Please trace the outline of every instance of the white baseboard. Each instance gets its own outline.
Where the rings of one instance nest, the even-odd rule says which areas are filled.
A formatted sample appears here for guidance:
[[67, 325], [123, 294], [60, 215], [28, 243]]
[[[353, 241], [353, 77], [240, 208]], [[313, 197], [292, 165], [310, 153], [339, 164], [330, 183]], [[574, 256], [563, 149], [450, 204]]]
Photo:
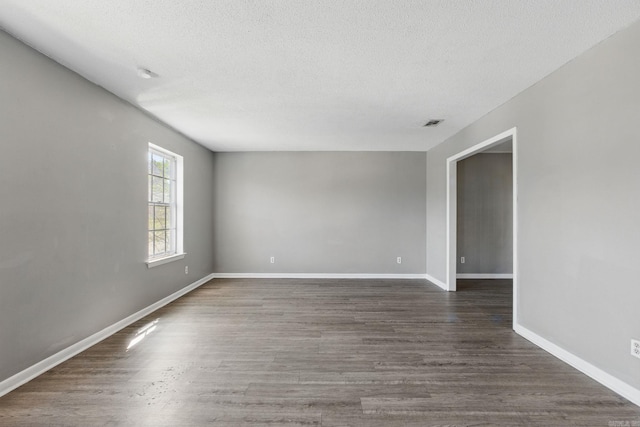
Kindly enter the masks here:
[[[16, 374], [0, 383], [0, 397], [6, 394], [45, 372], [105, 339], [149, 314], [188, 293], [214, 278], [346, 278], [369, 279], [425, 279], [446, 290], [446, 285], [442, 282], [427, 274], [334, 274], [244, 273], [213, 273], [110, 326], [78, 342]], [[635, 388], [556, 345], [519, 324], [514, 327], [515, 332], [556, 357], [587, 375], [640, 407], [640, 390]]]
[[443, 282], [439, 280], [428, 274], [425, 275], [426, 280], [427, 280], [441, 288], [447, 291], [448, 291], [448, 287], [447, 287], [446, 283]]
[[474, 273], [460, 273], [456, 275], [456, 279], [513, 279], [513, 274], [494, 274]]
[[6, 394], [65, 361], [114, 334], [124, 328], [148, 315], [193, 290], [212, 279], [215, 275], [211, 274], [201, 279], [149, 306], [76, 343], [16, 374], [0, 383], [0, 397]]
[[626, 383], [580, 358], [524, 327], [518, 324], [514, 327], [515, 332], [556, 357], [580, 371], [640, 407], [640, 390]]
[[425, 274], [371, 274], [349, 273], [213, 273], [214, 278], [263, 278], [286, 279], [425, 279]]

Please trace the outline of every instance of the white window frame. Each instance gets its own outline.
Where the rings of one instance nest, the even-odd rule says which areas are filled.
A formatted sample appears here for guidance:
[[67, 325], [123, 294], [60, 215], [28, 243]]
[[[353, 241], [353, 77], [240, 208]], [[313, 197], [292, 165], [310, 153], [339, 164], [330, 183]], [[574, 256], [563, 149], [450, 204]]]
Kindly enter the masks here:
[[[156, 152], [165, 157], [169, 157], [172, 161], [175, 168], [175, 184], [171, 190], [171, 210], [172, 228], [175, 228], [175, 235], [171, 242], [171, 249], [170, 254], [154, 257], [149, 254], [146, 263], [149, 268], [155, 267], [161, 265], [184, 258], [186, 254], [183, 245], [183, 215], [183, 165], [184, 167], [183, 157], [175, 153], [165, 149], [152, 143], [148, 143], [147, 162], [148, 163], [149, 153]], [[147, 217], [147, 237], [149, 232], [148, 221]], [[147, 172], [147, 179], [148, 181], [149, 172]]]

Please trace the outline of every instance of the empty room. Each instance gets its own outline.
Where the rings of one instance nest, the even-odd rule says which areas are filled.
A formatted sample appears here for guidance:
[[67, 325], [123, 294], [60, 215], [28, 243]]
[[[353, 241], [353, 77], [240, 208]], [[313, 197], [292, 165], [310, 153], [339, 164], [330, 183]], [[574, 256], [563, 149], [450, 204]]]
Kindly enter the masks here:
[[640, 226], [637, 221], [640, 204], [640, 5], [637, 0], [360, 0], [170, 1], [4, 0], [0, 2], [0, 372], [0, 426], [573, 426], [640, 427]]

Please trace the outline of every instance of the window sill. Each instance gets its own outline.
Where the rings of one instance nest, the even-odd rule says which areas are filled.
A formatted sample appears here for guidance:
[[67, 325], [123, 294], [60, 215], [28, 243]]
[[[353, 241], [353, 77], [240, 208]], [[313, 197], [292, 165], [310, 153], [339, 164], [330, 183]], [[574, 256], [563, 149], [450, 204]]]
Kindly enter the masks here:
[[150, 260], [149, 259], [146, 263], [148, 268], [151, 268], [182, 259], [185, 257], [186, 253], [181, 253], [177, 254], [161, 258]]

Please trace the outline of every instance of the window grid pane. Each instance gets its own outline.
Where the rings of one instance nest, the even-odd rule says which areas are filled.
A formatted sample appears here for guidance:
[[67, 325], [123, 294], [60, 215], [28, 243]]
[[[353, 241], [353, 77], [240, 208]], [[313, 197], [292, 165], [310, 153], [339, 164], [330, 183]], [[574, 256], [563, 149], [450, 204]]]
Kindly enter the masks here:
[[157, 202], [162, 203], [164, 198], [163, 199], [164, 191], [164, 180], [160, 177], [152, 176], [152, 197], [151, 202]]
[[166, 158], [164, 158], [163, 172], [163, 176], [167, 178], [171, 177], [170, 172], [171, 168], [170, 167], [170, 160]]
[[155, 205], [154, 210], [154, 230], [167, 230], [166, 216], [166, 212], [167, 208], [168, 207]]
[[170, 180], [166, 179], [165, 178], [163, 183], [164, 197], [164, 202], [170, 204], [171, 202], [171, 185]]
[[166, 236], [166, 232], [164, 231], [155, 231], [154, 234], [154, 251], [156, 255], [158, 255], [163, 254], [167, 252], [165, 246]]
[[152, 231], [154, 228], [154, 206], [151, 204], [149, 204], [148, 211], [148, 231]]
[[155, 153], [153, 153], [152, 168], [152, 173], [153, 175], [162, 177], [163, 175], [163, 169], [164, 157], [159, 154]]
[[175, 253], [177, 236], [174, 212], [176, 208], [175, 203], [175, 185], [176, 175], [175, 158], [155, 151], [150, 148], [148, 157], [149, 187], [148, 193], [149, 203], [149, 217], [148, 221], [149, 241], [149, 258], [171, 255]]

